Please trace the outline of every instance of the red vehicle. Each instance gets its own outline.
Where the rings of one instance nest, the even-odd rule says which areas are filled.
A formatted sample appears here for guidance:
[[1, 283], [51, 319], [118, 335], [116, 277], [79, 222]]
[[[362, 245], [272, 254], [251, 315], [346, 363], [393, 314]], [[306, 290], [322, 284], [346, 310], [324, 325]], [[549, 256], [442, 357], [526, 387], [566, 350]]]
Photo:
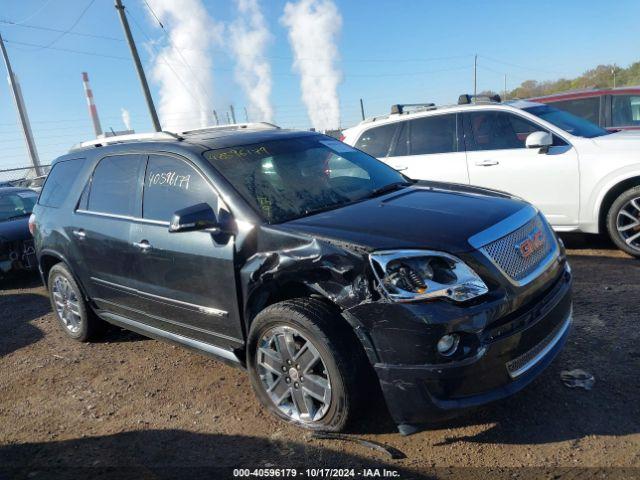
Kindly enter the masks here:
[[532, 98], [530, 100], [536, 102], [549, 104], [555, 107], [586, 119], [602, 127], [612, 131], [623, 130], [640, 130], [640, 87], [622, 87], [613, 89], [590, 89], [571, 91], [551, 95]]

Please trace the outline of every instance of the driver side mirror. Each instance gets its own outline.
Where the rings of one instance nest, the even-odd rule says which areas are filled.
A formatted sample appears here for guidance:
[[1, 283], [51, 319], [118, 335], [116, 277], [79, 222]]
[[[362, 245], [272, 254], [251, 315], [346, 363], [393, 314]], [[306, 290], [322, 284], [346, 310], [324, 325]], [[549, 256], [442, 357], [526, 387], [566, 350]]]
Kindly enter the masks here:
[[550, 147], [553, 143], [553, 139], [551, 133], [542, 131], [533, 132], [527, 136], [525, 144], [527, 148], [539, 148], [541, 153], [547, 153]]
[[209, 204], [205, 203], [201, 203], [176, 211], [174, 214], [169, 227], [169, 232], [173, 233], [205, 230], [214, 233], [232, 233], [233, 222], [230, 215], [225, 215], [218, 219], [215, 213]]

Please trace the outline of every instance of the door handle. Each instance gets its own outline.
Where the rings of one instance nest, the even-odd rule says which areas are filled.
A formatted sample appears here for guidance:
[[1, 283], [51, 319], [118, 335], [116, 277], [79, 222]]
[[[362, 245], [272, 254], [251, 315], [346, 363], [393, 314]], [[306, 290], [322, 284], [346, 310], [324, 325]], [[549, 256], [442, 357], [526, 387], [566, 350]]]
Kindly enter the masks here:
[[73, 229], [72, 232], [74, 236], [81, 240], [85, 238], [86, 238], [86, 234], [84, 230], [82, 229]]
[[143, 252], [145, 252], [151, 249], [151, 244], [146, 240], [142, 240], [139, 242], [133, 242], [133, 246], [137, 247], [138, 248]]
[[499, 165], [499, 161], [486, 159], [486, 160], [479, 161], [475, 162], [475, 165], [478, 166], [492, 166]]

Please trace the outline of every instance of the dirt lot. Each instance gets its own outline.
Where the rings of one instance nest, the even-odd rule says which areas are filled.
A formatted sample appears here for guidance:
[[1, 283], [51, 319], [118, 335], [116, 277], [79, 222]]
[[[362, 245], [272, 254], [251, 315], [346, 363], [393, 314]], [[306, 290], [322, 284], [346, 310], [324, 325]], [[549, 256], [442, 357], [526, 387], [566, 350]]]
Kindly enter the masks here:
[[[575, 279], [575, 327], [565, 350], [537, 381], [515, 397], [472, 412], [457, 421], [407, 437], [399, 436], [381, 408], [356, 436], [398, 448], [407, 458], [393, 461], [385, 455], [353, 443], [312, 439], [307, 433], [274, 420], [257, 404], [244, 373], [191, 351], [114, 329], [102, 343], [78, 344], [64, 338], [51, 312], [45, 291], [34, 278], [6, 281], [0, 288], [0, 478], [161, 478], [192, 477], [225, 478], [231, 475], [230, 467], [386, 467], [406, 478], [640, 478], [640, 263], [613, 249], [607, 242], [585, 237], [567, 237]], [[580, 368], [592, 373], [597, 380], [592, 391], [565, 388], [560, 379], [560, 370]]]

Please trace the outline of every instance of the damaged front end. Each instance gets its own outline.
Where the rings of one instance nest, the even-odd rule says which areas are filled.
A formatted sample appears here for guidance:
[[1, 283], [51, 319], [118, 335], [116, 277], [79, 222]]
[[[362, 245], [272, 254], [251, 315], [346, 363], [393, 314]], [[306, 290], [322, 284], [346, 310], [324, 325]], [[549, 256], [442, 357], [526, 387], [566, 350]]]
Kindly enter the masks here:
[[[353, 328], [376, 374], [389, 411], [402, 434], [412, 433], [423, 424], [458, 415], [461, 409], [477, 406], [515, 393], [533, 380], [553, 359], [563, 346], [571, 321], [571, 274], [562, 249], [549, 229], [545, 230], [551, 243], [537, 269], [526, 282], [513, 281], [488, 255], [483, 246], [453, 255], [435, 251], [410, 249], [389, 251], [348, 241], [271, 226], [258, 229], [253, 247], [240, 271], [246, 319], [250, 320], [268, 304], [295, 296], [318, 296], [339, 307], [342, 316]], [[486, 245], [509, 232], [499, 231]], [[532, 209], [526, 212], [538, 219], [537, 213]]]
[[19, 271], [32, 271], [37, 268], [37, 264], [33, 239], [7, 241], [0, 238], [0, 277], [12, 272]]

